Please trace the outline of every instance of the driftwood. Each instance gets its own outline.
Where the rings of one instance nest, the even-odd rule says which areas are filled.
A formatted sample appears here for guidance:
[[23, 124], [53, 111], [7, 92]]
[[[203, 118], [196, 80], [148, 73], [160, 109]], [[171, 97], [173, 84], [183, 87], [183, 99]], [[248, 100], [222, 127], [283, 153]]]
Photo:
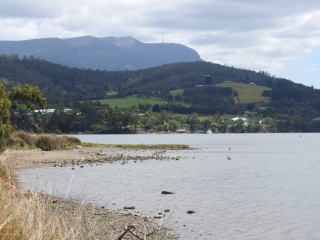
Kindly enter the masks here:
[[125, 229], [126, 229], [124, 233], [117, 239], [120, 240], [125, 236], [123, 235], [127, 234], [128, 232], [130, 233], [137, 238], [143, 240], [143, 238], [142, 238], [135, 233], [131, 231], [134, 230], [135, 230], [139, 232], [140, 234], [141, 232], [136, 226], [130, 225], [131, 226], [126, 226]]
[[[132, 235], [141, 240], [144, 240], [145, 238], [139, 236], [137, 233], [133, 232], [135, 230], [140, 233], [142, 233], [142, 231], [137, 227], [133, 225], [129, 225], [131, 226], [125, 226], [125, 230], [123, 234], [121, 234], [121, 236], [117, 239], [120, 240], [128, 233], [128, 232], [132, 234]], [[153, 228], [155, 229], [151, 232], [145, 235], [147, 237], [151, 235], [156, 234], [157, 228]]]

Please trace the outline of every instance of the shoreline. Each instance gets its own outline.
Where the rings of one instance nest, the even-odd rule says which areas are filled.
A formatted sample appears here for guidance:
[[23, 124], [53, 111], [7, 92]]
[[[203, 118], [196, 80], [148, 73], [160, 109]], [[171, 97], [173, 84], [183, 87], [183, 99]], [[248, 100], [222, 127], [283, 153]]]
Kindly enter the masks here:
[[[146, 239], [176, 239], [179, 237], [172, 232], [173, 229], [161, 225], [162, 219], [157, 219], [153, 216], [144, 216], [132, 209], [126, 209], [114, 211], [101, 206], [96, 206], [80, 202], [76, 202], [62, 199], [51, 196], [44, 195], [37, 193], [29, 192], [25, 195], [35, 194], [48, 203], [48, 212], [52, 212], [56, 213], [68, 222], [73, 223], [77, 222], [77, 231], [83, 231], [80, 229], [89, 229], [93, 231], [91, 239], [104, 239], [108, 236], [112, 236], [112, 239], [118, 239], [122, 234], [126, 235], [121, 239], [133, 239], [149, 233], [152, 234]], [[49, 166], [65, 167], [90, 163], [111, 163], [115, 161], [127, 161], [127, 154], [114, 154], [121, 151], [132, 152], [139, 152], [145, 150], [127, 149], [112, 147], [82, 147], [66, 150], [41, 151], [37, 149], [31, 150], [8, 150], [2, 153], [13, 174], [16, 171]], [[151, 157], [159, 159], [160, 155], [138, 156], [139, 160], [144, 161]], [[159, 149], [146, 149], [153, 151], [159, 151]], [[113, 153], [113, 157], [109, 157], [108, 153]], [[19, 187], [19, 180], [16, 180]]]
[[[7, 150], [3, 153], [4, 157], [8, 159], [7, 163], [13, 171], [23, 170], [33, 168], [40, 168], [49, 166], [58, 167], [74, 166], [83, 164], [104, 163], [109, 163], [132, 160], [137, 161], [145, 161], [153, 159], [160, 160], [168, 160], [173, 159], [169, 156], [164, 156], [166, 149], [153, 148], [141, 149], [118, 147], [92, 146], [94, 147], [81, 147], [68, 149], [45, 151], [39, 149], [23, 150]], [[150, 154], [135, 155], [115, 154], [115, 153], [124, 151], [136, 153], [150, 151]], [[171, 148], [167, 150], [184, 150], [179, 148]]]
[[33, 168], [41, 168], [46, 166], [61, 165], [66, 162], [68, 165], [72, 165], [72, 161], [77, 162], [81, 162], [81, 159], [89, 156], [96, 153], [96, 154], [102, 151], [107, 152], [111, 152], [120, 151], [124, 149], [113, 147], [82, 147], [80, 148], [64, 149], [48, 151], [44, 151], [40, 149], [14, 150], [6, 150], [3, 155], [9, 160], [7, 162], [12, 170], [16, 171], [19, 170], [23, 170]]

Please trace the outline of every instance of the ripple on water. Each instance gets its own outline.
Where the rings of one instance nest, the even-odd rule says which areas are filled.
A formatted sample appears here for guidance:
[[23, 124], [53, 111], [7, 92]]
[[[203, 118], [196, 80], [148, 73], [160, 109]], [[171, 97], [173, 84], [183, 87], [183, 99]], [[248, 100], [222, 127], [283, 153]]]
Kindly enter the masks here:
[[[125, 164], [118, 163], [88, 166], [77, 168], [73, 172], [70, 167], [60, 168], [33, 169], [18, 173], [20, 178], [29, 179], [29, 183], [22, 184], [25, 189], [33, 188], [39, 191], [52, 193], [57, 196], [105, 206], [111, 209], [121, 209], [125, 206], [136, 206], [133, 212], [138, 211], [146, 215], [155, 215], [167, 208], [171, 210], [166, 215], [164, 223], [176, 227], [184, 239], [198, 238], [203, 239], [320, 239], [320, 207], [318, 203], [320, 196], [319, 186], [320, 178], [320, 169], [316, 144], [319, 140], [319, 136], [313, 134], [303, 142], [293, 134], [267, 135], [260, 134], [247, 136], [235, 135], [198, 135], [197, 142], [194, 146], [200, 149], [191, 151], [168, 151], [164, 154], [174, 157], [181, 156], [180, 161], [155, 161], [135, 162], [131, 161]], [[180, 141], [179, 143], [190, 144], [193, 140], [194, 135], [184, 135], [184, 138], [171, 136], [169, 143], [177, 143], [172, 141]], [[157, 135], [144, 135], [142, 139], [150, 139], [150, 143], [159, 141], [163, 143], [164, 136], [157, 140]], [[172, 195], [161, 195], [162, 190], [175, 191]], [[196, 211], [195, 215], [186, 213], [191, 209]], [[129, 151], [122, 154], [135, 155], [135, 152]], [[152, 151], [147, 151], [143, 153], [149, 156]], [[140, 142], [140, 136], [136, 136], [136, 142]], [[121, 141], [125, 141], [126, 136], [122, 136]], [[226, 160], [229, 155], [231, 160]]]

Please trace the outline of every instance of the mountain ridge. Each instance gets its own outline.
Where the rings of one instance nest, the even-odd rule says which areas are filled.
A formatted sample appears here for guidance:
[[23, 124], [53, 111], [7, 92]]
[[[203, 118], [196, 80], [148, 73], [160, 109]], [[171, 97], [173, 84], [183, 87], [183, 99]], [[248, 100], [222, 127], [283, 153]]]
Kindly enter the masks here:
[[110, 70], [132, 70], [143, 69], [176, 62], [185, 62], [202, 61], [199, 55], [195, 50], [183, 45], [175, 43], [144, 43], [130, 36], [124, 37], [107, 37], [99, 38], [91, 36], [78, 37], [62, 39], [58, 38], [46, 38], [17, 41], [0, 41], [0, 54], [17, 54], [20, 58], [32, 56], [36, 58], [43, 59], [55, 63], [72, 67], [89, 69]]

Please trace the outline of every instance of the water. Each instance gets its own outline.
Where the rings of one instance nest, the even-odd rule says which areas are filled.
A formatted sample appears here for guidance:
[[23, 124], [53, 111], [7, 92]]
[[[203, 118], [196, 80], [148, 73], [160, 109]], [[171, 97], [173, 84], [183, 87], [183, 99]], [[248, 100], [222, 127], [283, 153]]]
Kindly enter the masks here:
[[[57, 168], [32, 169], [17, 173], [21, 179], [29, 179], [21, 185], [25, 189], [32, 189], [73, 200], [104, 206], [110, 209], [121, 209], [125, 206], [132, 205], [143, 214], [152, 216], [168, 208], [172, 211], [164, 217], [164, 224], [175, 227], [184, 239], [320, 239], [320, 158], [318, 153], [320, 134], [236, 134], [202, 135], [80, 135], [82, 141], [103, 143], [126, 144], [145, 144], [178, 143], [187, 144], [197, 149], [185, 151], [167, 151], [166, 156], [181, 156], [179, 161], [174, 160], [137, 162], [130, 161], [126, 164], [118, 163], [88, 166], [71, 171], [71, 167]], [[174, 195], [161, 195], [162, 190], [176, 191]], [[187, 214], [187, 210], [196, 210], [195, 214]], [[125, 153], [133, 155], [139, 154], [135, 152]], [[150, 155], [153, 151], [143, 153]]]

